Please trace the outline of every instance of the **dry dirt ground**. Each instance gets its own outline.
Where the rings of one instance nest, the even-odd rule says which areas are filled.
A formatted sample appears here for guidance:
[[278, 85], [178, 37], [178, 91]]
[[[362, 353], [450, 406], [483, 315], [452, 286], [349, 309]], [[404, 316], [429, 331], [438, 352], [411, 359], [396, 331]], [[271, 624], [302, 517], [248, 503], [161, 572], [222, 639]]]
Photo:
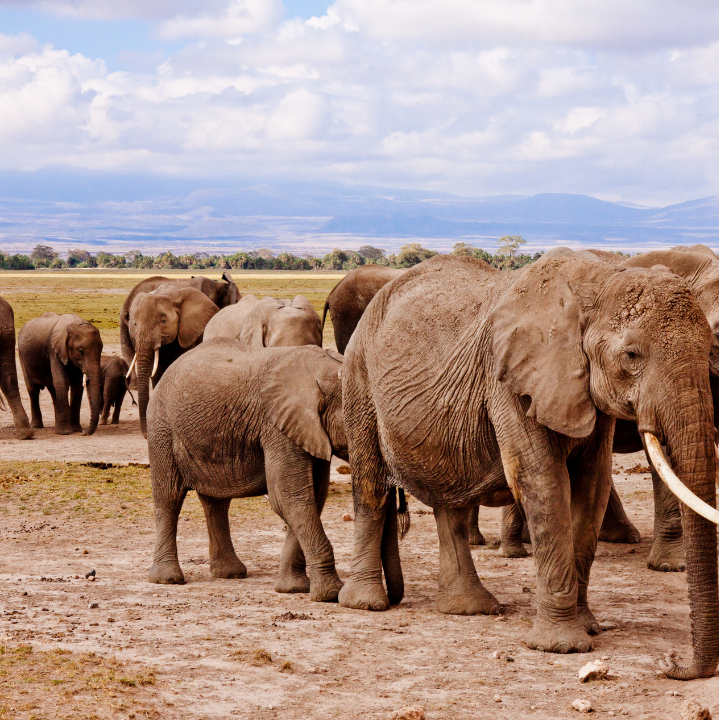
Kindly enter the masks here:
[[[284, 526], [262, 498], [233, 502], [233, 538], [250, 576], [242, 580], [211, 580], [204, 520], [196, 497], [188, 497], [179, 526], [179, 552], [188, 584], [176, 587], [151, 585], [146, 580], [153, 544], [153, 523], [146, 447], [128, 396], [120, 427], [101, 427], [94, 436], [53, 436], [52, 414], [44, 392], [46, 428], [31, 441], [14, 441], [9, 412], [0, 417], [0, 718], [382, 718], [407, 705], [423, 707], [428, 718], [569, 718], [579, 715], [570, 706], [575, 699], [588, 699], [599, 716], [678, 719], [682, 704], [693, 697], [719, 717], [719, 678], [682, 683], [656, 675], [657, 660], [671, 648], [688, 660], [690, 639], [685, 575], [652, 573], [645, 565], [652, 528], [651, 483], [648, 473], [625, 471], [646, 462], [641, 455], [615, 456], [615, 478], [628, 512], [644, 537], [640, 545], [600, 545], [591, 583], [591, 604], [604, 629], [591, 654], [561, 656], [528, 651], [522, 641], [534, 618], [535, 583], [533, 559], [509, 560], [497, 556], [500, 510], [483, 508], [479, 519], [489, 545], [472, 550], [478, 572], [503, 605], [500, 617], [458, 617], [439, 614], [434, 608], [438, 561], [437, 536], [432, 513], [412, 499], [412, 530], [400, 546], [406, 585], [405, 599], [396, 609], [376, 614], [310, 602], [306, 595], [278, 595], [273, 589]], [[338, 473], [335, 460], [330, 497], [322, 519], [335, 550], [340, 577], [348, 576], [352, 536], [350, 476]], [[580, 685], [576, 673], [587, 661], [604, 657], [613, 679]], [[100, 462], [140, 465], [92, 467]], [[84, 579], [94, 569], [96, 580]]]

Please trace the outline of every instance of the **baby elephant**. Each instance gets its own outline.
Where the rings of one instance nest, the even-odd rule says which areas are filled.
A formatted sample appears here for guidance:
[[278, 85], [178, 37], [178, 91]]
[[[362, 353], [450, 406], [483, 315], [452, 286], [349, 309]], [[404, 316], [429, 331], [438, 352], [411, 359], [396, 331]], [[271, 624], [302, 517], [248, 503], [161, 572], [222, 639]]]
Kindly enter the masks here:
[[347, 461], [348, 453], [342, 413], [341, 356], [314, 346], [255, 348], [236, 340], [218, 338], [202, 344], [175, 361], [164, 374], [151, 399], [148, 410], [148, 441], [156, 524], [156, 545], [149, 580], [156, 583], [184, 583], [184, 577], [178, 562], [176, 540], [178, 518], [187, 490], [196, 489], [205, 513], [210, 542], [210, 566], [213, 577], [246, 578], [246, 568], [235, 553], [230, 534], [228, 514], [231, 499], [269, 494], [270, 505], [288, 526], [275, 589], [279, 592], [309, 592], [313, 601], [335, 601], [342, 585], [336, 572], [333, 551], [319, 518], [329, 489], [330, 458], [334, 454]]
[[129, 367], [126, 361], [118, 356], [101, 355], [101, 364], [102, 385], [103, 393], [103, 405], [99, 425], [107, 425], [111, 408], [114, 408], [111, 424], [119, 424], [119, 418], [122, 405], [129, 383], [126, 377]]

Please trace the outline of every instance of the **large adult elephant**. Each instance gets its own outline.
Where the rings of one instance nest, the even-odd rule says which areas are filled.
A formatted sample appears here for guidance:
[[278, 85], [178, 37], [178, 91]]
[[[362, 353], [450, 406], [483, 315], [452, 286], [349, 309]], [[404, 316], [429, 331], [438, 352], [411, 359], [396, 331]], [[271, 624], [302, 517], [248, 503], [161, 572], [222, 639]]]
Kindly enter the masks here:
[[[20, 398], [15, 353], [15, 345], [16, 339], [13, 308], [5, 299], [0, 298], [0, 388], [6, 400], [13, 417], [16, 437], [20, 439], [28, 439], [33, 437], [34, 433]], [[4, 404], [0, 396], [0, 406], [5, 409]]]
[[311, 344], [322, 347], [322, 334], [319, 316], [306, 297], [299, 295], [291, 300], [268, 297], [260, 299], [253, 295], [246, 295], [236, 304], [225, 308], [216, 314], [208, 323], [205, 329], [204, 339], [208, 340], [217, 337], [223, 337], [240, 340], [249, 345], [258, 347], [299, 346]]
[[135, 351], [129, 329], [129, 317], [130, 309], [137, 293], [149, 293], [155, 290], [161, 285], [172, 285], [179, 289], [184, 288], [193, 288], [203, 293], [220, 309], [236, 303], [240, 297], [239, 291], [229, 272], [224, 272], [221, 281], [215, 281], [203, 276], [193, 276], [189, 278], [169, 278], [162, 276], [152, 276], [143, 280], [134, 287], [128, 295], [123, 304], [120, 315], [120, 338], [121, 352], [128, 365], [132, 362]]
[[[344, 417], [353, 474], [355, 533], [351, 575], [338, 597], [344, 607], [382, 610], [402, 599], [403, 583], [396, 535], [386, 529], [397, 517], [387, 509], [398, 485], [433, 507], [440, 540], [439, 610], [459, 614], [498, 612], [498, 602], [478, 581], [467, 539], [468, 505], [504, 505], [513, 495], [521, 501], [527, 516], [537, 571], [537, 617], [525, 643], [531, 648], [557, 652], [588, 651], [599, 626], [589, 607], [587, 593], [590, 571], [611, 485], [612, 441], [615, 416], [637, 422], [666, 478], [694, 509], [683, 508], [694, 661], [686, 668], [666, 659], [661, 669], [670, 677], [683, 679], [713, 676], [719, 661], [719, 610], [716, 527], [716, 505], [713, 409], [709, 378], [711, 333], [705, 316], [683, 280], [663, 271], [618, 268], [559, 248], [523, 270], [496, 274], [478, 259], [440, 256], [419, 265], [380, 291], [367, 308], [347, 348], [343, 378]], [[676, 476], [662, 458], [660, 442], [668, 448]], [[388, 590], [382, 584], [383, 566]]]
[[277, 592], [309, 592], [313, 601], [335, 601], [341, 584], [336, 572], [333, 551], [319, 518], [328, 493], [331, 455], [348, 458], [342, 414], [341, 355], [312, 346], [296, 347], [254, 348], [236, 340], [218, 338], [204, 343], [171, 366], [153, 396], [148, 412], [148, 442], [156, 523], [156, 547], [149, 581], [169, 584], [185, 582], [177, 557], [176, 537], [178, 516], [187, 490], [195, 489], [204, 508], [210, 541], [210, 567], [213, 577], [231, 578], [246, 577], [246, 568], [236, 554], [231, 539], [228, 516], [231, 498], [268, 494], [271, 506], [288, 525], [276, 587]]
[[102, 389], [101, 356], [103, 345], [99, 330], [76, 314], [59, 315], [49, 312], [26, 323], [20, 331], [18, 337], [19, 357], [31, 405], [32, 427], [42, 429], [43, 423], [39, 400], [39, 392], [46, 387], [52, 396], [55, 412], [55, 433], [63, 435], [84, 431], [79, 423], [83, 392], [83, 374], [87, 377], [91, 416], [87, 434], [93, 434], [97, 427], [102, 405]]
[[200, 291], [192, 287], [178, 287], [175, 283], [161, 285], [149, 293], [137, 292], [129, 309], [128, 333], [134, 352], [128, 376], [136, 369], [140, 423], [143, 435], [147, 436], [146, 415], [151, 383], [155, 385], [161, 378], [164, 372], [178, 357], [201, 341], [206, 324], [219, 310], [216, 304]]
[[321, 328], [323, 332], [328, 310], [332, 321], [335, 341], [338, 352], [343, 353], [362, 315], [374, 296], [383, 286], [397, 277], [402, 275], [405, 271], [376, 265], [366, 265], [355, 269], [346, 275], [332, 290], [326, 299], [323, 312]]

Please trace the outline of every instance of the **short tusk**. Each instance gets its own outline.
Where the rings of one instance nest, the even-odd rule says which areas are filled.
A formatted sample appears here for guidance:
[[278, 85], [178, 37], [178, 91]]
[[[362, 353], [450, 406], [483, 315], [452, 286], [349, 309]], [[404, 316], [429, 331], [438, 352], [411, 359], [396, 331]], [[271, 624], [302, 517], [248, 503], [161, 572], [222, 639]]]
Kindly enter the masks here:
[[719, 511], [713, 508], [695, 495], [680, 481], [671, 468], [663, 453], [659, 440], [652, 433], [643, 433], [650, 458], [659, 476], [677, 497], [682, 502], [699, 515], [719, 525]]
[[137, 357], [136, 352], [133, 358], [133, 359], [129, 369], [126, 375], [126, 378], [129, 379], [135, 366]]
[[155, 378], [154, 377], [157, 371], [159, 363], [159, 350], [158, 348], [155, 352], [154, 363], [152, 372], [151, 377]]
[[83, 373], [82, 382], [83, 387], [85, 387], [87, 384], [87, 377], [86, 373]]

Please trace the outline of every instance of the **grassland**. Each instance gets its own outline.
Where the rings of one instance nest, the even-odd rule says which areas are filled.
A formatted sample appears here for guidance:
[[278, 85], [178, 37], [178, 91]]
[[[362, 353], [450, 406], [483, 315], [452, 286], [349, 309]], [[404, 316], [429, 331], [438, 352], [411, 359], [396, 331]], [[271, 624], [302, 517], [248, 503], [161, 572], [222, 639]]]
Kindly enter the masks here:
[[[220, 279], [222, 271], [170, 271], [166, 272], [154, 271], [101, 270], [95, 271], [46, 271], [0, 272], [0, 294], [13, 306], [17, 331], [29, 320], [46, 312], [75, 313], [99, 327], [106, 344], [119, 344], [119, 313], [127, 293], [144, 278], [159, 274], [169, 277], [186, 277], [202, 274], [213, 279]], [[339, 272], [237, 271], [231, 273], [242, 294], [254, 294], [260, 297], [271, 296], [287, 299], [299, 294], [306, 296], [321, 316], [325, 300], [331, 290], [344, 274]], [[330, 319], [325, 326], [324, 343], [334, 344]]]

